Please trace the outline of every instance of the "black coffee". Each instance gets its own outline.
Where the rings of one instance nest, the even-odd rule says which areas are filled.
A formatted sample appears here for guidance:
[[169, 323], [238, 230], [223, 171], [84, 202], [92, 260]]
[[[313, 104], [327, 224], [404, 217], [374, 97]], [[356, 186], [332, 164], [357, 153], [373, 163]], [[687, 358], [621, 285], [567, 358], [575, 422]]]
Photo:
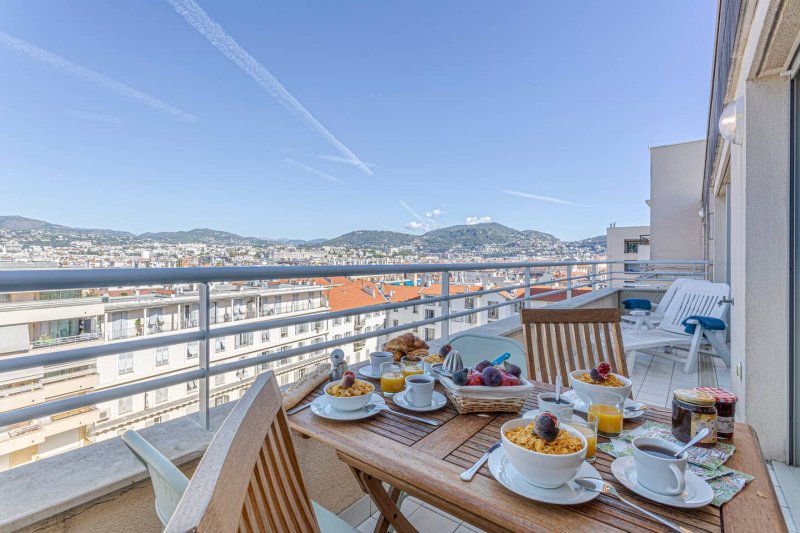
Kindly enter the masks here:
[[644, 452], [652, 456], [665, 459], [674, 459], [673, 454], [661, 447], [644, 445], [637, 447], [640, 451]]

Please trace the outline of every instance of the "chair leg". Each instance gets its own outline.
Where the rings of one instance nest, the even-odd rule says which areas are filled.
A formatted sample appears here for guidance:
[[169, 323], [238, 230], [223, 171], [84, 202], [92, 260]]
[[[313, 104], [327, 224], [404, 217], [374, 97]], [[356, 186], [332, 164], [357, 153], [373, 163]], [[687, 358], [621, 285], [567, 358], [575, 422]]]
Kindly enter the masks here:
[[688, 374], [694, 372], [697, 366], [697, 359], [701, 342], [703, 335], [703, 328], [698, 324], [696, 327], [685, 363], [683, 372]]
[[704, 331], [704, 335], [714, 349], [715, 354], [723, 360], [727, 367], [731, 367], [731, 362], [730, 353], [724, 343], [720, 340], [720, 336], [714, 331]]
[[630, 350], [626, 352], [626, 363], [628, 371], [629, 376], [633, 374], [635, 362], [636, 350]]

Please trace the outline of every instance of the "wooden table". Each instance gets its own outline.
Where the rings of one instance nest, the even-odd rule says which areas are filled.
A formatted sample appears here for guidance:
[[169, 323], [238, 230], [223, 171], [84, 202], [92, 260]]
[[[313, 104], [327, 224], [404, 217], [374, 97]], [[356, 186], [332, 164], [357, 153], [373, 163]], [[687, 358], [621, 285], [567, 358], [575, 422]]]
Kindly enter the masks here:
[[[506, 489], [492, 477], [485, 465], [470, 483], [459, 480], [459, 474], [477, 460], [489, 446], [499, 440], [499, 429], [504, 422], [519, 416], [515, 414], [461, 415], [449, 403], [444, 409], [423, 415], [441, 420], [442, 426], [433, 427], [384, 412], [365, 420], [354, 422], [341, 422], [322, 419], [306, 409], [289, 417], [291, 427], [298, 432], [332, 446], [342, 460], [350, 466], [365, 491], [372, 497], [383, 515], [375, 531], [386, 531], [390, 523], [400, 532], [415, 530], [395, 505], [400, 489], [486, 531], [666, 531], [663, 526], [603, 493], [589, 503], [570, 507], [543, 504], [526, 499]], [[678, 510], [648, 501], [627, 490], [613, 478], [610, 468], [613, 458], [599, 451], [594, 467], [623, 494], [641, 505], [694, 531], [758, 531], [769, 532], [786, 531], [786, 526], [754, 432], [747, 424], [736, 424], [734, 442], [738, 449], [725, 465], [752, 474], [756, 478], [727, 504], [720, 508], [709, 506], [693, 510]], [[670, 411], [653, 407], [640, 418], [625, 422], [625, 429], [634, 428], [646, 420], [670, 423]], [[550, 384], [536, 383], [536, 391], [526, 403], [523, 411], [537, 407], [536, 394], [554, 389]], [[300, 403], [307, 403], [323, 393], [321, 386]], [[391, 400], [386, 400], [390, 407], [400, 410]], [[391, 486], [387, 492], [380, 482], [386, 482]]]

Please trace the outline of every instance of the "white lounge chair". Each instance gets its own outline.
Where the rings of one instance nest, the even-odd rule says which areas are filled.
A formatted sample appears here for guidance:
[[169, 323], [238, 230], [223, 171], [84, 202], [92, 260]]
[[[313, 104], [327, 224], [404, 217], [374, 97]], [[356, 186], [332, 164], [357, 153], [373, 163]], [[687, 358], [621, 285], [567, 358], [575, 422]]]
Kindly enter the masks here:
[[[726, 301], [730, 295], [730, 288], [727, 284], [706, 282], [704, 283], [686, 283], [674, 296], [664, 311], [664, 316], [658, 327], [647, 330], [637, 330], [629, 329], [623, 330], [623, 339], [629, 372], [633, 372], [636, 351], [640, 351], [684, 363], [684, 373], [690, 373], [696, 369], [697, 357], [702, 343], [710, 343], [714, 350], [713, 354], [721, 358], [730, 367], [730, 354], [719, 334], [724, 332], [706, 330], [695, 320], [688, 322], [696, 325], [694, 334], [685, 333], [684, 319], [694, 316], [712, 317], [724, 321], [728, 305]], [[686, 357], [680, 357], [664, 352], [668, 348], [677, 348], [688, 350]]]
[[679, 278], [674, 280], [661, 299], [659, 303], [652, 303], [653, 308], [649, 311], [645, 310], [631, 310], [630, 313], [621, 317], [623, 329], [627, 326], [636, 330], [657, 328], [663, 318], [666, 310], [674, 297], [684, 287], [691, 284], [707, 284], [711, 282], [704, 280], [698, 280], [686, 278]]

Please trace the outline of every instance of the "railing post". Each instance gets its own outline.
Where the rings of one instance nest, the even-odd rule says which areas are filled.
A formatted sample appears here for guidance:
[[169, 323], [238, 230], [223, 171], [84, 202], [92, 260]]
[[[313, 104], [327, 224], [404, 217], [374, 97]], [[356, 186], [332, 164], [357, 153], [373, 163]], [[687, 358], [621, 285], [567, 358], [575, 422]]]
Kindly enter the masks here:
[[[523, 298], [530, 296], [531, 280], [531, 267], [525, 267], [524, 272], [524, 281]], [[528, 308], [528, 301], [524, 299], [521, 303], [521, 309]]]
[[450, 309], [450, 288], [449, 271], [442, 271], [442, 297], [448, 298], [442, 302], [442, 316], [447, 318], [441, 322], [442, 326], [442, 334], [441, 336], [445, 344], [449, 343]]
[[592, 264], [591, 269], [591, 289], [593, 293], [597, 291], [597, 266], [596, 264]]
[[204, 339], [199, 342], [199, 368], [205, 372], [204, 377], [200, 379], [198, 388], [199, 394], [198, 424], [204, 429], [208, 430], [210, 428], [209, 421], [209, 385], [210, 381], [209, 377], [210, 343], [210, 322], [209, 318], [210, 292], [209, 284], [207, 282], [199, 283], [199, 326], [204, 335]]
[[573, 283], [572, 279], [573, 275], [573, 265], [569, 264], [567, 267], [567, 299], [572, 299], [572, 289]]

